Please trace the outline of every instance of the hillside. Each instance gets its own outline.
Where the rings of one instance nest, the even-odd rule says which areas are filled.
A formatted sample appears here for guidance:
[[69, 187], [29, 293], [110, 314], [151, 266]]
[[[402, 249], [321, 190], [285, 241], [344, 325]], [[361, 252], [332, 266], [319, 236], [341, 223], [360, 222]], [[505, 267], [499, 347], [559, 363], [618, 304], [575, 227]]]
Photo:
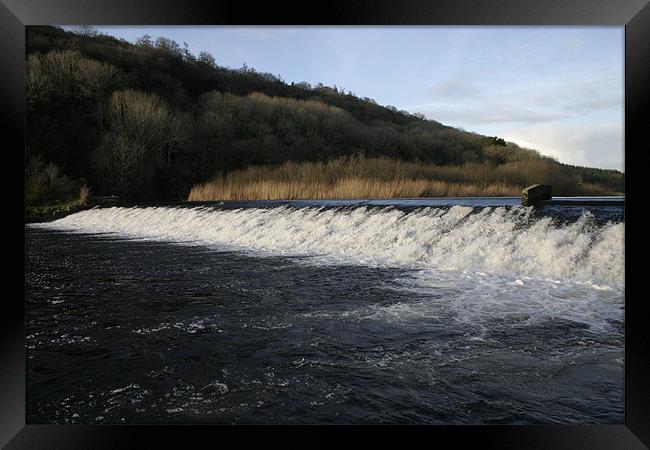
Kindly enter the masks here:
[[[135, 44], [91, 32], [74, 33], [50, 26], [28, 26], [27, 33], [26, 85], [27, 103], [27, 152], [26, 167], [27, 203], [49, 203], [77, 191], [84, 183], [95, 193], [142, 201], [186, 199], [193, 186], [215, 179], [217, 184], [258, 173], [260, 181], [275, 182], [288, 163], [303, 167], [342, 167], [335, 161], [355, 161], [375, 167], [390, 167], [391, 179], [379, 172], [365, 171], [364, 182], [423, 180], [428, 182], [471, 184], [474, 190], [415, 190], [418, 194], [440, 192], [473, 192], [494, 195], [520, 189], [533, 181], [553, 184], [556, 195], [610, 194], [624, 192], [624, 178], [622, 172], [569, 166], [498, 138], [467, 132], [354, 95], [336, 87], [285, 82], [277, 75], [256, 72], [253, 68], [232, 69], [219, 66], [211, 55], [204, 52], [197, 55], [170, 39], [144, 36]], [[394, 170], [409, 167], [408, 176]], [[503, 189], [487, 189], [494, 184]]]

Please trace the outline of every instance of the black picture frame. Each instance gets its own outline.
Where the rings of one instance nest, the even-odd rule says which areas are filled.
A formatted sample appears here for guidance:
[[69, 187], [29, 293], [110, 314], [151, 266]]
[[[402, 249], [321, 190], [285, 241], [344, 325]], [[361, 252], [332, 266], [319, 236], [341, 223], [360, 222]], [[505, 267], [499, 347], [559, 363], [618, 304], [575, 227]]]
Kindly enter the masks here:
[[[0, 51], [2, 78], [0, 85], [4, 142], [13, 142], [5, 151], [24, 163], [25, 100], [24, 93], [25, 26], [50, 24], [129, 25], [235, 25], [242, 24], [259, 25], [534, 25], [625, 26], [625, 159], [627, 207], [625, 211], [626, 292], [631, 292], [636, 280], [629, 263], [642, 249], [632, 245], [630, 239], [637, 228], [633, 203], [641, 196], [629, 188], [640, 170], [637, 160], [644, 148], [634, 146], [644, 141], [650, 98], [650, 6], [647, 0], [481, 0], [450, 0], [431, 2], [414, 0], [386, 1], [357, 1], [318, 3], [259, 3], [189, 0], [169, 2], [112, 0], [0, 0]], [[223, 444], [232, 432], [253, 430], [287, 441], [295, 431], [326, 432], [317, 444], [337, 443], [334, 431], [347, 430], [351, 427], [263, 427], [123, 425], [25, 425], [25, 332], [24, 297], [18, 293], [4, 295], [0, 355], [0, 444], [9, 448], [73, 448], [180, 447], [215, 446]], [[633, 449], [650, 447], [650, 370], [647, 363], [650, 358], [650, 343], [642, 312], [645, 296], [625, 296], [625, 425], [451, 426], [418, 427], [430, 444], [445, 439], [453, 441], [455, 446], [469, 443], [504, 449], [535, 448], [620, 448]], [[405, 427], [370, 427], [374, 437], [403, 440]], [[23, 172], [14, 167], [8, 192], [18, 200], [19, 194], [11, 194], [24, 180]], [[19, 199], [8, 215], [15, 220], [16, 235], [25, 234], [24, 222], [18, 223], [18, 208], [25, 208]], [[238, 445], [254, 437], [253, 433], [238, 433]], [[315, 440], [310, 436], [307, 441], [295, 440], [300, 445], [308, 445]], [[412, 438], [413, 426], [405, 431]], [[14, 233], [13, 224], [5, 233]]]

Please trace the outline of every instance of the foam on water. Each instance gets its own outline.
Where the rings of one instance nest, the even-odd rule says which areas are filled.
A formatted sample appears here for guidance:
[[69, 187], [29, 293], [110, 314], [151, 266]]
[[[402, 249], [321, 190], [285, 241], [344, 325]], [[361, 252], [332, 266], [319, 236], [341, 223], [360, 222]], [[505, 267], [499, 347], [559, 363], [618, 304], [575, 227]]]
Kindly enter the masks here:
[[[208, 417], [227, 422], [293, 418], [300, 407], [312, 422], [322, 417], [347, 420], [378, 411], [392, 417], [461, 422], [538, 422], [622, 420], [624, 344], [624, 223], [605, 223], [588, 213], [554, 220], [526, 207], [473, 208], [459, 205], [411, 210], [371, 207], [290, 207], [223, 209], [211, 207], [165, 207], [93, 209], [34, 227], [88, 234], [75, 236], [59, 233], [30, 233], [30, 287], [29, 360], [48, 372], [57, 355], [101, 355], [89, 359], [98, 374], [115, 357], [128, 369], [89, 384], [72, 363], [63, 378], [72, 393], [53, 397], [49, 388], [38, 394], [44, 402], [38, 414], [53, 414], [57, 421], [86, 422], [201, 421]], [[153, 245], [100, 239], [94, 233], [107, 233], [111, 239], [153, 241]], [[246, 258], [238, 252], [256, 255], [299, 255], [303, 257]], [[477, 398], [492, 400], [477, 410]], [[236, 250], [235, 254], [219, 254], [212, 250]], [[33, 383], [32, 396], [43, 383]]]
[[464, 206], [445, 208], [424, 208], [409, 212], [391, 208], [374, 209], [361, 207], [351, 209], [297, 208], [283, 206], [274, 208], [255, 208], [222, 210], [205, 207], [188, 208], [168, 207], [98, 208], [77, 213], [53, 222], [35, 225], [44, 228], [90, 233], [113, 233], [127, 238], [148, 239], [212, 246], [224, 249], [309, 255], [325, 263], [346, 263], [442, 270], [471, 270], [477, 273], [501, 274], [513, 276], [514, 285], [523, 285], [522, 276], [553, 280], [593, 283], [595, 289], [606, 289], [610, 286], [622, 288], [624, 277], [624, 223], [595, 224], [589, 211], [573, 223], [559, 224], [550, 217], [532, 218], [532, 208], [519, 207], [475, 208]]

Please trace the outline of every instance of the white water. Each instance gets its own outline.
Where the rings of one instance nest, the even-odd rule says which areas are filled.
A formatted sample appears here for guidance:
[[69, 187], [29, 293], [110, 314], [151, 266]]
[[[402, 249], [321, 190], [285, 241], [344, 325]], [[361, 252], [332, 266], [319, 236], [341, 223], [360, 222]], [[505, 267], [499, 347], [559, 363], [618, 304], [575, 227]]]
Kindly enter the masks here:
[[[263, 352], [254, 354], [252, 367], [234, 365], [233, 373], [197, 386], [178, 377], [170, 389], [174, 394], [157, 406], [168, 414], [187, 414], [210, 407], [214, 399], [238, 417], [246, 413], [241, 399], [232, 405], [226, 402], [230, 391], [256, 394], [261, 391], [308, 392], [313, 408], [347, 396], [360, 366], [364, 373], [398, 373], [395, 383], [405, 383], [409, 395], [396, 396], [411, 403], [415, 395], [427, 404], [432, 397], [436, 407], [468, 414], [477, 397], [502, 395], [496, 410], [531, 411], [537, 421], [545, 413], [554, 420], [563, 411], [580, 416], [598, 403], [618, 408], [622, 399], [623, 354], [624, 223], [596, 224], [589, 212], [573, 223], [560, 224], [549, 218], [533, 217], [531, 208], [476, 208], [457, 206], [449, 208], [425, 208], [410, 212], [389, 208], [290, 208], [219, 210], [207, 207], [179, 208], [165, 207], [92, 209], [33, 227], [82, 233], [105, 233], [123, 239], [148, 240], [265, 255], [308, 255], [296, 264], [358, 264], [412, 269], [407, 271], [378, 271], [383, 277], [374, 277], [375, 272], [347, 266], [333, 272], [302, 265], [309, 278], [302, 278], [292, 262], [290, 274], [313, 284], [281, 292], [287, 277], [266, 292], [266, 280], [276, 273], [241, 257], [233, 260], [246, 268], [236, 283], [215, 283], [215, 308], [203, 298], [196, 313], [187, 283], [170, 283], [162, 288], [159, 301], [188, 299], [188, 308], [147, 315], [120, 322], [126, 333], [129, 328], [145, 349], [170, 338], [193, 343], [224, 333], [225, 341], [265, 342]], [[147, 399], [152, 392], [131, 379], [109, 384], [107, 409]], [[149, 266], [144, 276], [131, 277], [121, 291], [151, 289], [155, 298], [159, 284], [149, 282], [157, 263], [136, 257], [138, 263], [127, 267]], [[211, 255], [172, 267], [205, 273], [218, 279], [223, 275], [209, 263], [231, 255]], [[244, 291], [256, 289], [250, 303], [266, 310], [266, 314], [247, 313], [236, 303], [237, 314], [228, 314], [229, 296], [238, 301]], [[352, 373], [352, 377], [331, 386], [322, 381], [323, 366], [336, 365], [336, 374]], [[330, 303], [332, 280], [350, 284], [360, 295], [346, 295]], [[79, 345], [91, 338], [76, 332], [49, 340], [48, 345]], [[122, 302], [123, 298], [111, 292], [85, 300], [85, 306], [110, 301]], [[111, 246], [109, 258], [126, 247], [126, 257], [133, 258], [135, 248], [125, 243]], [[71, 243], [65, 256], [74, 255], [76, 238], [55, 241]], [[371, 281], [357, 284], [357, 273], [372, 273]], [[394, 290], [396, 295], [377, 295], [377, 289]], [[185, 255], [201, 248], [189, 247], [174, 255]], [[301, 303], [301, 297], [312, 295], [319, 301]], [[397, 385], [389, 383], [387, 398], [394, 394]], [[61, 407], [80, 405], [66, 398]], [[58, 296], [39, 295], [35, 298], [58, 300]], [[69, 304], [80, 298], [76, 294], [65, 299]], [[72, 307], [67, 314], [72, 318], [80, 310]], [[281, 355], [275, 364], [273, 348]], [[318, 376], [299, 376], [305, 370]], [[459, 390], [469, 393], [459, 400]], [[566, 398], [578, 399], [567, 406]], [[339, 274], [320, 277], [321, 272]], [[269, 358], [265, 364], [256, 357]]]
[[476, 212], [472, 207], [424, 208], [410, 213], [391, 208], [379, 209], [358, 208], [352, 209], [294, 208], [282, 206], [268, 209], [253, 208], [230, 210], [217, 210], [205, 207], [187, 208], [161, 207], [135, 208], [110, 208], [86, 210], [53, 222], [36, 225], [45, 228], [90, 233], [115, 233], [120, 236], [137, 239], [150, 239], [256, 252], [311, 255], [313, 262], [363, 264], [377, 266], [404, 267], [423, 270], [472, 272], [475, 276], [508, 276], [514, 287], [524, 286], [526, 277], [539, 280], [586, 283], [596, 290], [622, 289], [624, 280], [624, 223], [594, 224], [589, 212], [573, 223], [559, 225], [550, 218], [531, 218], [531, 208], [485, 208]]

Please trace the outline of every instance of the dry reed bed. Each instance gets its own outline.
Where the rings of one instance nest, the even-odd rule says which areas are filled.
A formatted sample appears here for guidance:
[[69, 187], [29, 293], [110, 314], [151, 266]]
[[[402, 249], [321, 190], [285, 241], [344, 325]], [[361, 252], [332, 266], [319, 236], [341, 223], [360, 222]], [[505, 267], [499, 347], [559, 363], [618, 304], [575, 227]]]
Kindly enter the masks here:
[[313, 182], [299, 180], [289, 181], [267, 180], [253, 181], [241, 183], [233, 183], [220, 180], [195, 186], [191, 191], [188, 198], [189, 201], [234, 200], [248, 200], [259, 199], [270, 200], [293, 199], [335, 199], [445, 197], [480, 196], [514, 196], [520, 194], [521, 189], [504, 184], [496, 184], [483, 187], [471, 184], [453, 183], [438, 181], [416, 180], [401, 180], [387, 181], [375, 179], [347, 178], [331, 183], [326, 183], [321, 181]]
[[523, 187], [536, 183], [552, 184], [555, 195], [603, 195], [608, 192], [600, 186], [586, 183], [579, 186], [565, 173], [560, 172], [548, 162], [543, 160], [518, 161], [497, 166], [486, 163], [472, 163], [459, 166], [442, 166], [413, 162], [407, 162], [385, 158], [366, 158], [362, 156], [340, 157], [327, 162], [286, 162], [281, 165], [251, 166], [244, 170], [232, 172], [224, 176], [193, 187], [188, 197], [189, 201], [242, 200], [321, 199], [396, 198], [487, 196], [519, 196]]

